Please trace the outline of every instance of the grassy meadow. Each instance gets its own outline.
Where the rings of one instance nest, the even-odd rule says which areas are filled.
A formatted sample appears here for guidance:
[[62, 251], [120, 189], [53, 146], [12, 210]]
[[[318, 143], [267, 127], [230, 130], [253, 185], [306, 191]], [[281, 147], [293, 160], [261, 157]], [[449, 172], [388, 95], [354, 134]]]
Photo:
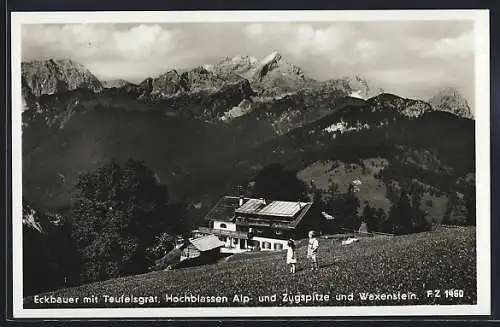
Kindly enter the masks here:
[[[332, 306], [377, 305], [456, 304], [476, 304], [476, 252], [474, 227], [448, 228], [439, 227], [433, 231], [409, 235], [362, 237], [359, 242], [343, 246], [338, 239], [320, 238], [319, 270], [313, 272], [309, 270], [306, 254], [305, 242], [300, 240], [297, 252], [298, 260], [297, 273], [291, 276], [285, 263], [286, 251], [237, 254], [211, 265], [164, 271], [158, 271], [140, 275], [126, 277], [50, 292], [40, 296], [80, 299], [79, 303], [59, 304], [45, 304], [35, 303], [35, 296], [24, 298], [24, 308], [78, 307], [138, 307], [138, 303], [112, 303], [104, 300], [106, 296], [117, 296], [156, 297], [154, 303], [146, 303], [141, 306], [167, 307], [174, 306], [274, 306], [327, 305]], [[186, 303], [166, 301], [165, 295], [179, 296], [190, 295], [229, 297], [227, 303]], [[304, 295], [329, 294], [330, 301], [304, 301]], [[399, 294], [415, 294], [404, 300], [398, 298], [377, 298], [377, 294]], [[249, 297], [246, 302], [233, 302], [235, 294]], [[371, 293], [375, 295], [374, 299], [363, 300], [359, 293]], [[95, 303], [83, 303], [83, 297], [92, 297], [99, 300]], [[440, 297], [428, 294], [428, 290], [439, 290]], [[276, 301], [262, 301], [264, 296], [271, 298], [276, 294]], [[292, 295], [286, 301], [282, 294]]]

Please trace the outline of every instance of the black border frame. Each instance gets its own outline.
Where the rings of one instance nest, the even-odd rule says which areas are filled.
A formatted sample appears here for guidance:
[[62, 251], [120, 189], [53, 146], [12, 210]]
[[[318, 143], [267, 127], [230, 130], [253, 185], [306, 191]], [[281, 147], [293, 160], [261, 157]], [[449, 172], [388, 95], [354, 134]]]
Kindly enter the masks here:
[[[498, 128], [500, 117], [500, 93], [495, 93], [495, 90], [500, 90], [500, 74], [497, 56], [500, 52], [500, 3], [494, 0], [466, 1], [422, 0], [417, 3], [390, 1], [377, 1], [361, 0], [353, 2], [327, 3], [320, 0], [310, 0], [306, 2], [298, 0], [278, 1], [265, 1], [260, 0], [235, 2], [221, 0], [208, 3], [202, 0], [189, 2], [179, 0], [164, 2], [157, 0], [149, 0], [135, 1], [131, 0], [113, 1], [90, 0], [75, 2], [60, 0], [24, 0], [20, 1], [6, 0], [5, 9], [5, 28], [6, 46], [5, 75], [5, 105], [1, 110], [5, 110], [5, 124], [3, 129], [5, 138], [5, 159], [4, 163], [5, 194], [1, 199], [5, 201], [6, 231], [5, 235], [6, 277], [5, 308], [3, 317], [10, 321], [41, 321], [42, 319], [32, 318], [12, 318], [12, 268], [12, 222], [11, 193], [12, 189], [11, 168], [11, 119], [10, 110], [11, 106], [10, 85], [11, 80], [10, 67], [10, 11], [153, 11], [223, 10], [342, 10], [425, 9], [490, 9], [490, 92], [491, 102], [490, 106], [491, 176], [491, 295], [491, 316], [425, 316], [411, 317], [411, 322], [450, 322], [456, 324], [460, 321], [477, 322], [500, 320], [500, 247], [496, 241], [500, 239], [500, 219], [498, 218], [500, 205], [495, 199], [500, 198], [500, 173], [496, 167], [500, 167], [499, 155], [500, 143]], [[354, 321], [375, 323], [380, 322], [410, 322], [402, 317], [387, 317], [343, 317], [339, 319], [324, 317], [319, 318], [309, 317], [279, 317], [261, 318], [257, 317], [237, 318], [139, 318], [114, 319], [121, 322], [128, 321], [133, 325], [139, 320], [143, 326], [147, 321], [175, 321], [192, 323], [196, 321], [215, 322], [231, 321], [234, 326], [246, 321], [251, 322], [258, 321], [275, 325], [290, 321], [323, 323], [336, 321], [343, 322]], [[92, 318], [77, 319], [83, 321], [100, 321]], [[50, 320], [73, 321], [76, 319], [65, 318]]]

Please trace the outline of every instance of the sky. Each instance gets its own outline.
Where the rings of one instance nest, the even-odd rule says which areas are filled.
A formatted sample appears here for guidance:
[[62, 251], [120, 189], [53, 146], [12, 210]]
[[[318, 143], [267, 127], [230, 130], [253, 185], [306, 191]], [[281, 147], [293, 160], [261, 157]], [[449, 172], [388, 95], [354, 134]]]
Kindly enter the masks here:
[[22, 60], [27, 61], [43, 59], [71, 59], [84, 65], [100, 79], [123, 79], [138, 83], [149, 76], [153, 77], [171, 69], [192, 68], [203, 64], [212, 63], [225, 56], [247, 55], [261, 58], [274, 51], [279, 51], [287, 61], [301, 67], [307, 76], [320, 80], [347, 76], [360, 75], [377, 87], [402, 96], [427, 100], [436, 93], [438, 88], [451, 86], [457, 88], [472, 104], [474, 96], [474, 52], [473, 23], [469, 21], [341, 21], [343, 22], [218, 23], [94, 24], [22, 25]]

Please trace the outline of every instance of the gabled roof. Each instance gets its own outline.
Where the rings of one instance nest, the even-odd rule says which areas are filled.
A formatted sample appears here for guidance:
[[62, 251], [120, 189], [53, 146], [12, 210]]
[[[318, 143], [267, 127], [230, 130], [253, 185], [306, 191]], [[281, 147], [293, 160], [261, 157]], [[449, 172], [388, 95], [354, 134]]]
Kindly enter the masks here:
[[300, 212], [296, 218], [290, 223], [289, 227], [293, 227], [294, 228], [300, 223], [302, 219], [307, 213], [311, 207], [313, 203], [311, 202], [310, 202], [305, 205], [305, 206]]
[[248, 198], [244, 198], [244, 203], [240, 208], [239, 203], [240, 197], [225, 196], [210, 210], [205, 219], [209, 220], [230, 221], [237, 221], [240, 223], [251, 225], [255, 224], [260, 220], [265, 226], [272, 222], [283, 227], [280, 228], [293, 228], [297, 226], [305, 215], [312, 205], [312, 202], [278, 201], [273, 201], [267, 202], [263, 199]]
[[262, 208], [266, 206], [266, 202], [262, 199], [254, 199], [252, 198], [247, 200], [241, 207], [237, 208], [236, 207], [235, 213], [255, 213], [262, 209]]
[[278, 201], [273, 201], [258, 212], [259, 215], [267, 215], [285, 217], [293, 217], [310, 202], [300, 202]]
[[189, 239], [189, 242], [194, 246], [201, 252], [207, 251], [224, 246], [224, 243], [218, 239], [215, 235], [209, 235], [205, 236], [193, 239]]
[[279, 217], [292, 218], [308, 204], [311, 202], [279, 201], [271, 201], [268, 203], [262, 199], [249, 199], [240, 207], [235, 210], [235, 214], [253, 214], [261, 216], [270, 216]]
[[206, 220], [212, 220], [229, 221], [233, 220], [235, 211], [239, 206], [239, 197], [229, 196], [223, 196], [217, 203], [207, 214], [205, 217]]

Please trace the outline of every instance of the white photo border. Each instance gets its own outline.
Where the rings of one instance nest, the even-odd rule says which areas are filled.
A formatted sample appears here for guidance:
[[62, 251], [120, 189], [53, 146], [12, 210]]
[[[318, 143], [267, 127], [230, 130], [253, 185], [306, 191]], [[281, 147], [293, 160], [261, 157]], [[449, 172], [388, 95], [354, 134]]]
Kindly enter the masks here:
[[[375, 316], [482, 316], [491, 314], [491, 301], [490, 182], [490, 85], [489, 10], [392, 10], [348, 11], [190, 11], [172, 12], [148, 11], [138, 12], [11, 12], [11, 25], [12, 153], [12, 262], [13, 282], [12, 312], [14, 318], [176, 318], [255, 317], [352, 317]], [[475, 96], [476, 192], [476, 214], [478, 218], [476, 226], [477, 280], [477, 305], [440, 305], [373, 306], [339, 307], [283, 307], [165, 308], [49, 309], [23, 309], [22, 214], [22, 129], [21, 109], [22, 105], [21, 80], [21, 28], [23, 24], [94, 23], [119, 23], [258, 22], [399, 21], [410, 21], [412, 20], [426, 21], [449, 20], [468, 20], [474, 22], [475, 58]]]

